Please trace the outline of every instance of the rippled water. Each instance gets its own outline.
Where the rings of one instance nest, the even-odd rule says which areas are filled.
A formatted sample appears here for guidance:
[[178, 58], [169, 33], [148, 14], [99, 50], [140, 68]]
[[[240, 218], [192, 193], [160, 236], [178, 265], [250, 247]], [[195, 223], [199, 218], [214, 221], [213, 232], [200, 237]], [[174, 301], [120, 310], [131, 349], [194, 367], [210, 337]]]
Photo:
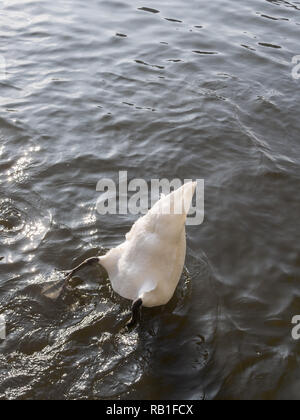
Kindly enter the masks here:
[[[300, 399], [299, 343], [291, 338], [291, 318], [300, 312], [299, 198], [300, 158], [299, 125], [300, 81], [292, 78], [292, 57], [299, 54], [300, 2], [279, 0], [147, 1], [9, 0], [0, 3], [0, 52], [2, 67], [0, 81], [0, 257], [0, 313], [7, 319], [7, 340], [0, 342], [0, 399], [39, 399], [176, 398], [199, 399]], [[43, 291], [62, 279], [62, 271], [105, 248], [109, 248], [121, 242], [134, 220], [133, 216], [99, 216], [96, 211], [96, 182], [103, 177], [117, 179], [119, 170], [128, 170], [130, 178], [205, 178], [205, 223], [201, 226], [189, 227], [187, 266], [191, 275], [183, 277], [173, 299], [166, 307], [144, 310], [142, 326], [129, 334], [122, 334], [121, 329], [128, 317], [129, 303], [112, 293], [108, 279], [100, 272], [89, 270], [80, 275], [85, 283], [64, 299], [49, 300]]]

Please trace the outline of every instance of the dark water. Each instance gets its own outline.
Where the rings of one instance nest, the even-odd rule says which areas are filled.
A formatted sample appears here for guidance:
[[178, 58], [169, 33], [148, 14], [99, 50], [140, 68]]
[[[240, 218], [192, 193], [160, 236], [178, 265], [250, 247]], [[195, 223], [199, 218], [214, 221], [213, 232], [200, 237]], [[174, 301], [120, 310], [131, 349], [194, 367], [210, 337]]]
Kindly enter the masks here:
[[[6, 60], [6, 78], [0, 81], [0, 256], [6, 257], [0, 263], [0, 313], [7, 319], [7, 340], [0, 342], [0, 399], [136, 399], [141, 398], [234, 399], [300, 399], [299, 343], [291, 338], [292, 316], [300, 314], [299, 193], [300, 170], [299, 113], [300, 80], [292, 79], [292, 57], [299, 54], [300, 6], [299, 1], [229, 0], [201, 1], [192, 0], [152, 1], [8, 0], [0, 4], [0, 56]], [[189, 227], [187, 265], [191, 276], [183, 277], [173, 299], [166, 307], [144, 310], [142, 326], [127, 335], [120, 332], [128, 317], [129, 303], [112, 293], [108, 279], [100, 272], [90, 270], [80, 274], [85, 283], [63, 300], [52, 301], [43, 295], [43, 288], [62, 278], [62, 270], [121, 242], [134, 220], [133, 216], [99, 216], [96, 211], [96, 184], [103, 176], [117, 179], [119, 170], [128, 170], [130, 178], [205, 178], [205, 223], [201, 226]]]

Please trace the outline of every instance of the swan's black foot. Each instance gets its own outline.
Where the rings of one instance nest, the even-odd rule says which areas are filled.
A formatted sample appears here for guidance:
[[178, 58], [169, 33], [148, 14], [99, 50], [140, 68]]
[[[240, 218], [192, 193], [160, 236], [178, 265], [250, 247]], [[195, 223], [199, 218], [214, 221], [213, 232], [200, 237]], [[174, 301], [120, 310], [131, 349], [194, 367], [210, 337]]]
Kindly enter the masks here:
[[79, 271], [85, 267], [88, 266], [99, 263], [99, 258], [97, 257], [93, 257], [86, 260], [82, 263], [73, 269], [68, 271], [64, 271], [65, 279], [63, 289], [64, 293], [65, 292], [81, 284], [81, 282], [76, 279], [73, 280], [72, 277]]
[[81, 278], [77, 277], [73, 277], [68, 280], [68, 284], [71, 288], [75, 288], [83, 284], [84, 282]]
[[131, 329], [140, 321], [141, 315], [142, 299], [139, 299], [133, 303], [132, 308], [132, 317], [128, 324], [126, 326], [129, 331]]
[[99, 263], [99, 258], [97, 257], [93, 257], [86, 260], [82, 263], [73, 269], [69, 271], [65, 271], [66, 280], [68, 280], [72, 278], [76, 273], [85, 267], [88, 266]]

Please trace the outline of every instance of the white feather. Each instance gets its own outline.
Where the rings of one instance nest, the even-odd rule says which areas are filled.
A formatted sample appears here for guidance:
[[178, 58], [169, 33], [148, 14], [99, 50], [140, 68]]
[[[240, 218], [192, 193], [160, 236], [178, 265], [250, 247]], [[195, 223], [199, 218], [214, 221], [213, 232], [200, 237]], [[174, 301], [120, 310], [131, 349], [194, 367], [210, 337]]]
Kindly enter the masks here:
[[196, 183], [190, 182], [169, 195], [161, 198], [146, 215], [142, 217], [133, 225], [131, 231], [127, 233], [125, 242], [110, 251], [104, 256], [99, 258], [99, 262], [107, 270], [114, 291], [124, 298], [134, 301], [141, 298], [144, 306], [149, 307], [165, 305], [172, 297], [180, 279], [184, 265], [186, 253], [186, 238], [185, 225], [186, 219], [196, 187]]

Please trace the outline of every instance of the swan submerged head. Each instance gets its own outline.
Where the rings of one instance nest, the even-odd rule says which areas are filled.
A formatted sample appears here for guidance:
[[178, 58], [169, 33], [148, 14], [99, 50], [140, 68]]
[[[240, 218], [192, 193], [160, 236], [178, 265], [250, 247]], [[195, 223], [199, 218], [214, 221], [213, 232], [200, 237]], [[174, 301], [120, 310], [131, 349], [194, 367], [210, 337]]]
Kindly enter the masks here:
[[137, 322], [141, 306], [152, 307], [166, 304], [172, 297], [180, 279], [184, 265], [186, 253], [186, 240], [185, 225], [197, 184], [196, 182], [189, 182], [170, 194], [162, 197], [148, 212], [145, 216], [138, 219], [127, 234], [124, 242], [109, 251], [105, 256], [89, 259], [71, 272], [70, 277], [85, 265], [97, 262], [106, 269], [114, 291], [124, 298], [133, 301], [132, 312], [132, 319], [128, 326], [132, 326]]

